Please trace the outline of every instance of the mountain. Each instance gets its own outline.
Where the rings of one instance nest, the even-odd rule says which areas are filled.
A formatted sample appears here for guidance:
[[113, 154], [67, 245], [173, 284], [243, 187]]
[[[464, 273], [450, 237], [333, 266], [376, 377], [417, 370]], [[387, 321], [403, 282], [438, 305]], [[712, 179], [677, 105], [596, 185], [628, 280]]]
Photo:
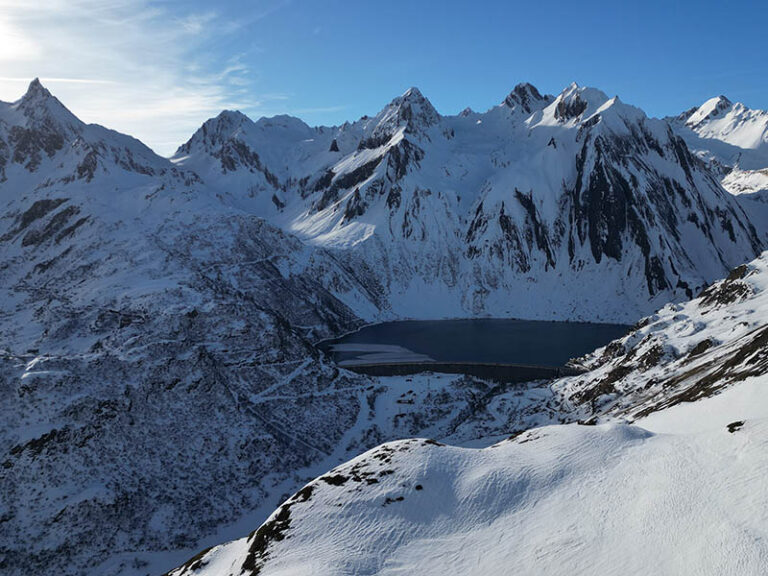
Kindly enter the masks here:
[[363, 377], [337, 368], [315, 347], [318, 341], [386, 318], [487, 314], [569, 318], [630, 318], [667, 297], [678, 297], [751, 257], [759, 245], [742, 210], [665, 124], [595, 90], [572, 86], [555, 98], [522, 84], [492, 111], [444, 118], [413, 88], [377, 115], [335, 128], [313, 128], [286, 116], [252, 122], [240, 113], [225, 112], [210, 121], [169, 161], [132, 138], [79, 120], [36, 80], [19, 101], [0, 104], [0, 396], [0, 573], [16, 576], [36, 575], [53, 567], [63, 575], [133, 576], [162, 573], [204, 546], [239, 537], [311, 478], [386, 441], [422, 435], [461, 445], [488, 444], [517, 431], [594, 417], [587, 404], [569, 400], [545, 381], [507, 387], [465, 376]]
[[388, 303], [376, 271], [353, 255], [308, 245], [235, 204], [196, 175], [155, 154], [132, 138], [78, 120], [36, 81], [27, 94], [17, 102], [0, 104], [3, 149], [8, 151], [0, 194], [4, 208], [0, 220], [0, 418], [0, 573], [14, 575], [38, 574], [55, 563], [62, 574], [127, 575], [158, 574], [184, 559], [201, 544], [236, 537], [250, 521], [261, 522], [282, 497], [319, 473], [386, 440], [425, 433], [463, 443], [556, 419], [557, 415], [536, 408], [550, 397], [540, 382], [522, 394], [465, 376], [430, 376], [415, 389], [411, 378], [373, 379], [338, 370], [313, 345], [322, 338], [347, 332], [386, 313]]
[[753, 110], [740, 103], [733, 103], [723, 95], [709, 100], [697, 108], [692, 108], [671, 120], [691, 148], [707, 160], [715, 162], [727, 168], [737, 167], [742, 170], [755, 170], [768, 167], [768, 112], [760, 110]]
[[383, 444], [315, 479], [293, 494], [259, 527], [247, 537], [203, 551], [169, 574], [173, 576], [226, 576], [286, 574], [423, 574], [574, 573], [685, 574], [764, 573], [768, 551], [763, 543], [768, 489], [763, 479], [768, 470], [768, 391], [765, 318], [768, 313], [768, 253], [744, 265], [688, 303], [669, 305], [639, 323], [630, 334], [581, 360], [588, 373], [555, 382], [551, 389], [559, 404], [585, 417], [578, 423], [533, 428], [482, 449], [457, 448], [422, 438]]
[[174, 164], [199, 174], [233, 204], [256, 213], [310, 244], [357, 256], [378, 271], [393, 316], [444, 317], [483, 315], [630, 321], [669, 301], [690, 297], [732, 267], [755, 256], [761, 244], [746, 214], [664, 121], [648, 119], [640, 110], [595, 90], [573, 84], [556, 97], [542, 95], [531, 85], [519, 85], [500, 105], [482, 114], [467, 111], [455, 117], [442, 117], [419, 91], [411, 88], [376, 115], [340, 127], [310, 128], [294, 118], [281, 117], [250, 122], [244, 115], [229, 112], [207, 122], [175, 155]]
[[734, 195], [757, 227], [761, 237], [768, 237], [768, 111], [750, 109], [740, 103], [733, 103], [723, 95], [709, 100], [699, 107], [690, 109], [677, 117], [668, 119], [676, 132], [684, 139], [691, 150], [709, 165], [714, 172], [720, 175], [723, 187]]
[[[312, 342], [357, 327], [381, 305], [376, 278], [352, 260], [341, 262], [323, 250], [312, 248], [255, 217], [226, 205], [203, 185], [197, 175], [178, 168], [131, 138], [79, 121], [36, 81], [18, 102], [0, 105], [0, 141], [6, 153], [0, 192], [4, 209], [0, 218], [0, 393], [4, 399], [0, 407], [0, 573], [32, 575], [55, 563], [62, 574], [143, 574], [156, 555], [194, 546], [206, 535], [275, 497], [269, 474], [287, 478], [308, 465], [327, 460], [355, 420], [367, 381], [327, 364]], [[263, 489], [253, 489], [253, 477], [265, 478]]]

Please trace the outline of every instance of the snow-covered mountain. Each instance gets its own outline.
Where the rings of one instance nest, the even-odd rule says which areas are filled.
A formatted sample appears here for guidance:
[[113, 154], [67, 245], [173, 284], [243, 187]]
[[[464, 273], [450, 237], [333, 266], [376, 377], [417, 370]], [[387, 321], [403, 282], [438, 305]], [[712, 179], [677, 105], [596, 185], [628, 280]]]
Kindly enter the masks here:
[[375, 116], [336, 128], [311, 128], [287, 116], [252, 121], [229, 111], [208, 122], [172, 160], [162, 158], [134, 139], [79, 120], [35, 80], [20, 101], [0, 105], [0, 397], [0, 573], [27, 576], [55, 568], [64, 575], [140, 575], [165, 571], [203, 546], [238, 537], [309, 479], [385, 441], [412, 436], [427, 436], [462, 445], [502, 438], [517, 430], [593, 417], [588, 407], [540, 382], [520, 387], [501, 386], [467, 377], [365, 378], [331, 366], [313, 343], [386, 317], [487, 314], [571, 318], [630, 318], [669, 296], [677, 298], [752, 256], [758, 245], [745, 216], [666, 125], [596, 91], [572, 86], [555, 99], [523, 84], [489, 113], [442, 117], [413, 89]]
[[500, 104], [482, 115], [468, 111], [456, 117], [442, 117], [418, 90], [410, 89], [374, 116], [335, 128], [311, 128], [294, 118], [280, 117], [252, 122], [240, 113], [227, 112], [207, 122], [178, 152], [173, 162], [196, 172], [236, 205], [261, 215], [306, 242], [357, 255], [379, 272], [393, 314], [412, 317], [478, 315], [630, 320], [647, 313], [667, 301], [689, 297], [734, 266], [755, 256], [759, 243], [746, 215], [665, 122], [647, 118], [641, 111], [594, 89], [571, 85], [556, 97], [542, 95], [533, 87], [523, 83]]
[[724, 96], [710, 99], [698, 108], [694, 107], [675, 118], [668, 118], [676, 133], [682, 137], [693, 152], [709, 165], [711, 170], [720, 176], [723, 187], [735, 196], [756, 226], [761, 237], [768, 238], [768, 111], [750, 109], [740, 103], [733, 103]]
[[[0, 185], [0, 396], [0, 573], [34, 575], [55, 564], [63, 574], [146, 574], [146, 556], [196, 546], [202, 537], [275, 497], [269, 474], [285, 479], [308, 465], [328, 459], [356, 417], [367, 381], [328, 366], [311, 343], [321, 337], [353, 329], [381, 306], [376, 278], [351, 259], [341, 262], [321, 249], [309, 247], [256, 217], [225, 205], [191, 173], [177, 168], [131, 138], [80, 122], [36, 81], [20, 101], [0, 106], [4, 177]], [[263, 488], [253, 488], [252, 477], [262, 478]]]
[[453, 447], [430, 440], [413, 439], [384, 444], [313, 480], [287, 500], [250, 536], [203, 551], [169, 574], [173, 576], [226, 576], [288, 574], [593, 574], [764, 574], [768, 561], [765, 475], [768, 471], [768, 357], [766, 347], [768, 304], [768, 254], [739, 268], [689, 303], [668, 306], [641, 322], [632, 333], [583, 359], [589, 373], [553, 383], [553, 404], [586, 417], [580, 423], [533, 428], [483, 449]]
[[724, 96], [718, 96], [707, 101], [699, 107], [692, 108], [671, 120], [691, 149], [709, 161], [713, 161], [727, 168], [737, 167], [742, 170], [756, 170], [768, 167], [768, 112], [749, 108], [740, 103], [734, 103]]

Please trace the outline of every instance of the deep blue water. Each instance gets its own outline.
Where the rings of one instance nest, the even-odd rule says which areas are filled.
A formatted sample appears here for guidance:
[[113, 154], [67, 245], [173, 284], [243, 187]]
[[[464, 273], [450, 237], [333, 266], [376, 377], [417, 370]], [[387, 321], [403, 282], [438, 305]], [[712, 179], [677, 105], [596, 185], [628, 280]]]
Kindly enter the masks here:
[[[322, 348], [330, 351], [335, 360], [343, 364], [419, 360], [430, 360], [442, 362], [504, 363], [559, 367], [564, 366], [569, 359], [581, 356], [626, 334], [630, 326], [611, 324], [518, 320], [508, 319], [464, 319], [466, 320], [400, 321], [372, 325], [334, 340], [321, 343]], [[333, 351], [340, 345], [345, 351]]]

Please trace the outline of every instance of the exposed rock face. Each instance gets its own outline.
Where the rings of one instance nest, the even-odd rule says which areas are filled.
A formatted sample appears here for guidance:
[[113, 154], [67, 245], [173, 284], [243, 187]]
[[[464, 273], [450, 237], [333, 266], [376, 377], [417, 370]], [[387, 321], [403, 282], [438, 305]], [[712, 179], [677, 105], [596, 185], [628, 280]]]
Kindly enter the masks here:
[[[740, 513], [757, 533], [764, 529], [762, 518], [755, 517], [752, 498], [768, 499], [761, 473], [768, 464], [765, 453], [768, 359], [768, 252], [759, 258], [737, 268], [687, 304], [670, 304], [641, 322], [627, 336], [581, 359], [587, 373], [553, 382], [549, 400], [537, 410], [555, 410], [564, 421], [580, 418], [579, 425], [553, 426], [519, 431], [483, 450], [462, 449], [420, 437], [384, 444], [315, 478], [275, 510], [268, 520], [248, 535], [203, 551], [168, 574], [172, 576], [227, 576], [281, 574], [311, 567], [312, 573], [339, 574], [395, 569], [415, 573], [439, 574], [463, 562], [462, 574], [503, 573], [509, 565], [529, 562], [525, 572], [572, 573], [574, 560], [591, 571], [608, 538], [618, 538], [599, 565], [616, 562], [616, 571], [626, 570], [629, 555], [617, 554], [619, 547], [634, 551], [648, 536], [648, 508], [653, 505], [664, 522], [649, 533], [667, 532], [652, 548], [652, 558], [635, 563], [634, 572], [641, 572], [662, 553], [676, 563], [705, 513], [717, 524], [724, 511], [723, 502], [747, 501]], [[718, 573], [726, 563], [732, 572], [745, 562], [744, 551], [727, 556], [717, 554], [693, 569], [688, 563], [681, 569], [688, 574]], [[761, 571], [762, 551], [746, 545], [753, 574]], [[698, 495], [702, 468], [712, 489], [706, 499]], [[688, 515], [696, 520], [686, 530], [669, 525]], [[723, 536], [719, 524], [702, 544]], [[569, 558], [569, 564], [560, 559], [545, 566], [553, 553]], [[744, 524], [739, 522], [731, 537], [740, 540]], [[546, 559], [536, 551], [539, 542], [546, 542]], [[734, 445], [729, 435], [751, 434]], [[596, 540], [596, 527], [612, 526]], [[701, 546], [696, 546], [691, 557], [700, 558]], [[684, 500], [676, 512], [669, 510], [680, 499]], [[482, 554], [471, 555], [476, 545], [482, 547]], [[562, 501], [552, 494], [562, 488]], [[558, 529], [565, 545], [557, 545]]]

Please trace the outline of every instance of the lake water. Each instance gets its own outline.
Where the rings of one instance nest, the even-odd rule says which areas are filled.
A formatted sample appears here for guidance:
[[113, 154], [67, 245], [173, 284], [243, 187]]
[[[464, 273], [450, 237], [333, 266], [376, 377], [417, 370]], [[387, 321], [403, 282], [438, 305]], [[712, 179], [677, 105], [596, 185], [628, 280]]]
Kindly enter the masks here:
[[611, 324], [517, 320], [511, 319], [465, 319], [467, 320], [399, 321], [372, 325], [334, 340], [323, 341], [320, 347], [329, 352], [338, 364], [348, 366], [395, 362], [449, 362], [517, 364], [556, 367], [564, 366], [569, 359], [581, 356], [626, 334], [630, 326]]

